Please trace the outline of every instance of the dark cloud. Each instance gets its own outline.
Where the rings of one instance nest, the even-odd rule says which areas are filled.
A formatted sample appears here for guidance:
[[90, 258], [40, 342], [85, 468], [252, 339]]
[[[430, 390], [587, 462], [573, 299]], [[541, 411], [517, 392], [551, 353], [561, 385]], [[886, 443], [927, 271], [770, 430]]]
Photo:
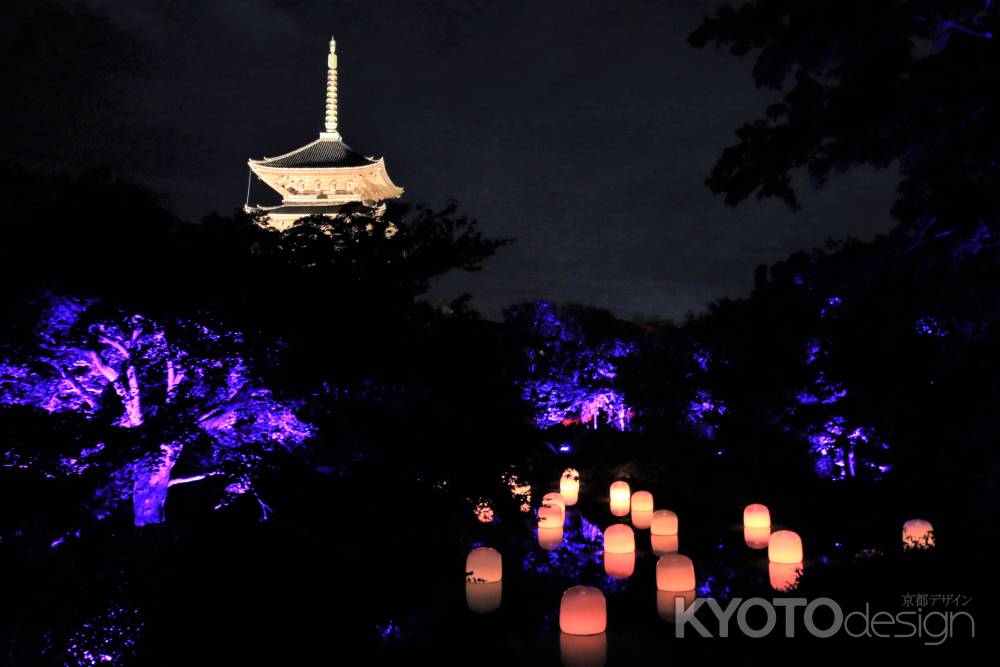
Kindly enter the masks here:
[[[754, 267], [835, 236], [868, 236], [887, 227], [894, 180], [891, 174], [862, 171], [804, 198], [805, 210], [794, 214], [771, 201], [729, 210], [702, 185], [705, 175], [740, 123], [758, 115], [769, 98], [752, 87], [747, 64], [718, 52], [691, 50], [684, 39], [716, 2], [523, 2], [449, 1], [192, 0], [90, 0], [84, 3], [18, 6], [7, 29], [17, 34], [4, 51], [15, 57], [19, 112], [5, 111], [18, 131], [2, 153], [53, 170], [107, 164], [148, 185], [185, 217], [195, 220], [212, 209], [228, 213], [244, 203], [247, 157], [278, 154], [309, 141], [321, 127], [327, 39], [336, 34], [341, 55], [341, 129], [348, 142], [363, 153], [385, 155], [391, 177], [406, 188], [408, 199], [439, 204], [453, 196], [491, 235], [518, 238], [479, 274], [449, 277], [438, 289], [441, 294], [470, 291], [489, 314], [515, 301], [533, 297], [594, 303], [624, 314], [678, 316], [719, 297], [746, 294]], [[254, 198], [267, 197], [265, 186], [257, 183]]]

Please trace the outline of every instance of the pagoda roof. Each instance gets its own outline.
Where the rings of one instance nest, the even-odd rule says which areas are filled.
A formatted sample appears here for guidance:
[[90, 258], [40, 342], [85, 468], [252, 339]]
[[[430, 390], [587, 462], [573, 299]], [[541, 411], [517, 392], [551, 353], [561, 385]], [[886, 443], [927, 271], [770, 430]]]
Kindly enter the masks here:
[[335, 215], [339, 213], [343, 205], [339, 204], [309, 205], [293, 205], [284, 204], [276, 206], [262, 206], [252, 207], [252, 210], [261, 212], [270, 215], [295, 215], [301, 217], [306, 217], [316, 215]]
[[304, 146], [279, 156], [257, 160], [249, 160], [252, 164], [265, 167], [303, 169], [328, 168], [343, 168], [358, 167], [376, 164], [378, 161], [360, 154], [338, 139], [320, 137], [320, 138]]

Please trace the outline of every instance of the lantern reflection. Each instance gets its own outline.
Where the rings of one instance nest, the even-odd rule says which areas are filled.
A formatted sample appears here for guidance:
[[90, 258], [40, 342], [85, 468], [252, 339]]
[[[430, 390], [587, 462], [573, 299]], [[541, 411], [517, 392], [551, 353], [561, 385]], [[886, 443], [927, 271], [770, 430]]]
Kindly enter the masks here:
[[658, 590], [672, 591], [676, 592], [694, 590], [696, 586], [695, 573], [693, 563], [687, 556], [676, 554], [668, 554], [659, 558], [656, 567], [656, 581]]
[[578, 500], [579, 486], [579, 473], [576, 469], [568, 468], [562, 474], [560, 481], [560, 493], [563, 497], [566, 505], [571, 506], [576, 504]]
[[673, 535], [658, 535], [652, 534], [650, 538], [652, 550], [656, 556], [661, 556], [666, 554], [675, 553], [679, 550], [679, 536], [675, 534]]
[[803, 548], [800, 536], [796, 532], [785, 530], [775, 532], [770, 535], [768, 547], [768, 556], [770, 562], [779, 563], [799, 563], [803, 561]]
[[604, 565], [606, 574], [613, 579], [624, 579], [629, 577], [633, 574], [635, 565], [636, 552], [622, 553], [615, 553], [605, 552], [604, 557]]
[[588, 586], [573, 586], [565, 591], [561, 597], [559, 619], [560, 629], [563, 633], [571, 635], [593, 635], [606, 632], [607, 623], [607, 607], [604, 595], [599, 589]]
[[753, 549], [764, 549], [768, 547], [771, 532], [769, 527], [758, 527], [744, 526], [744, 539], [747, 546]]
[[544, 549], [550, 551], [558, 548], [562, 544], [564, 533], [563, 525], [560, 526], [552, 528], [546, 528], [540, 527], [537, 529], [539, 545]]
[[631, 553], [635, 551], [635, 542], [634, 533], [629, 526], [622, 524], [614, 524], [606, 529], [604, 536], [604, 551], [607, 553]]
[[902, 535], [903, 544], [905, 550], [916, 549], [926, 549], [934, 547], [935, 543], [934, 529], [931, 523], [922, 519], [912, 519], [905, 522], [903, 526]]
[[769, 562], [769, 577], [771, 586], [775, 591], [782, 592], [787, 592], [792, 590], [797, 587], [799, 578], [803, 570], [803, 565], [801, 562], [793, 563], [785, 563]]
[[488, 613], [494, 611], [500, 606], [502, 598], [502, 581], [487, 583], [481, 583], [465, 582], [467, 606], [470, 610], [479, 613]]
[[602, 632], [594, 635], [576, 635], [561, 633], [560, 638], [560, 651], [562, 663], [566, 667], [603, 667], [607, 658], [607, 643], [606, 634]]
[[750, 504], [745, 507], [743, 515], [743, 523], [745, 527], [760, 528], [770, 528], [771, 522], [769, 509], [765, 505], [759, 504]]
[[696, 596], [696, 590], [682, 591], [671, 591], [657, 590], [657, 611], [661, 618], [669, 622], [675, 622], [678, 613], [677, 606], [678, 601], [682, 603], [681, 612], [694, 603]]
[[502, 558], [498, 551], [489, 547], [478, 547], [470, 551], [466, 563], [466, 581], [472, 583], [490, 583], [499, 582], [502, 578]]
[[631, 521], [634, 528], [642, 530], [648, 529], [651, 527], [653, 518], [653, 512], [649, 511], [637, 511], [633, 505], [631, 513]]
[[679, 531], [679, 524], [677, 515], [672, 511], [663, 509], [655, 511], [652, 518], [651, 534], [656, 535], [676, 535]]
[[616, 481], [610, 485], [610, 511], [615, 516], [625, 516], [629, 513], [630, 507], [630, 499], [631, 497], [629, 484], [624, 481]]

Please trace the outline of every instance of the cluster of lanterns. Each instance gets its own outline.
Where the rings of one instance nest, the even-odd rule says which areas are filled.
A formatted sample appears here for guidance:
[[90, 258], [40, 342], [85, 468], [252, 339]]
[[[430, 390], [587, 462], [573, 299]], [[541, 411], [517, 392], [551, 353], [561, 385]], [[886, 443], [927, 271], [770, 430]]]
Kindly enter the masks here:
[[[653, 495], [647, 491], [632, 492], [628, 482], [618, 480], [610, 485], [610, 512], [617, 517], [631, 516], [632, 527], [621, 522], [613, 524], [604, 531], [604, 568], [609, 577], [622, 579], [632, 575], [635, 567], [636, 543], [634, 529], [650, 531], [652, 549], [658, 558], [656, 565], [657, 610], [664, 619], [674, 621], [678, 609], [684, 609], [695, 601], [696, 577], [692, 559], [678, 552], [679, 519], [676, 513], [666, 509], [655, 510]], [[564, 663], [568, 665], [603, 665], [606, 655], [607, 602], [601, 590], [590, 586], [574, 586], [564, 591], [559, 608], [560, 644]], [[764, 504], [749, 504], [743, 511], [744, 542], [750, 549], [767, 549], [770, 585], [777, 591], [784, 592], [795, 588], [803, 570], [803, 542], [798, 534], [790, 530], [772, 531], [770, 511]], [[466, 592], [469, 609], [481, 612], [493, 611], [499, 606], [501, 597], [502, 561], [499, 552], [489, 547], [477, 547], [470, 552], [466, 565]], [[580, 486], [578, 470], [570, 468], [561, 475], [559, 492], [546, 493], [538, 512], [538, 542], [544, 549], [551, 550], [561, 545], [567, 506], [577, 504]], [[903, 525], [904, 549], [925, 549], [934, 546], [933, 526], [924, 519], [912, 519]]]

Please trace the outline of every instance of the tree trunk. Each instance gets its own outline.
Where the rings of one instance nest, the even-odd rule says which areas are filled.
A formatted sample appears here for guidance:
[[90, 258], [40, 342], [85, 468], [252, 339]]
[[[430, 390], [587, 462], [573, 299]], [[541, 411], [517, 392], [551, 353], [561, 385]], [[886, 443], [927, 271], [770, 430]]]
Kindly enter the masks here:
[[155, 460], [151, 468], [147, 468], [143, 466], [136, 470], [133, 489], [134, 525], [138, 527], [153, 524], [163, 523], [165, 519], [165, 506], [172, 468], [181, 452], [182, 446], [177, 444], [161, 445], [162, 455]]

